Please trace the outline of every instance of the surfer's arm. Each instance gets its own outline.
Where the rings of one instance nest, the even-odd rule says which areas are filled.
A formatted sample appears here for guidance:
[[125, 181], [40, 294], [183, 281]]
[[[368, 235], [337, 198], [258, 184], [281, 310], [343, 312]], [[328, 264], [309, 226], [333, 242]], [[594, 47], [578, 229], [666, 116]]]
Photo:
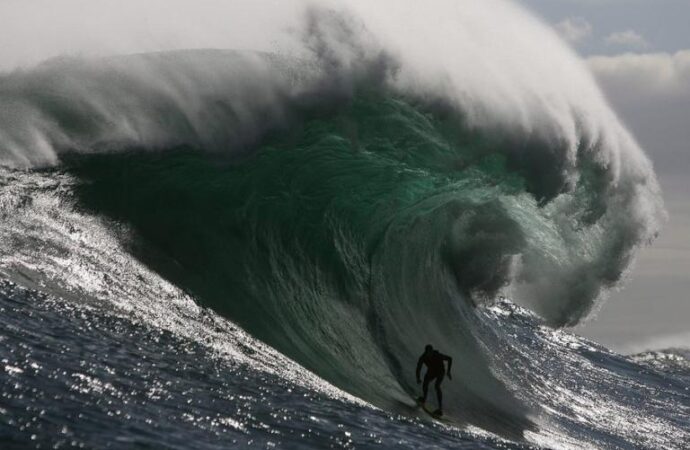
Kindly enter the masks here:
[[447, 374], [450, 380], [451, 379], [452, 379], [451, 373], [452, 361], [452, 357], [445, 355], [444, 354], [444, 359], [446, 360], [448, 364], [447, 369]]
[[416, 377], [417, 383], [420, 383], [421, 379], [420, 377], [421, 373], [421, 369], [423, 364], [423, 356], [419, 358], [416, 368]]

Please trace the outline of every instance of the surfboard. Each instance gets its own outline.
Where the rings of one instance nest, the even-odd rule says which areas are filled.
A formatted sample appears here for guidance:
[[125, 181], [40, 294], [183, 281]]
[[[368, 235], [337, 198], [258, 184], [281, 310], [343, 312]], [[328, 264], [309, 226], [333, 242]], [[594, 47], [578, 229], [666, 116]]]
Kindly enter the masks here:
[[429, 416], [433, 419], [440, 422], [447, 424], [451, 422], [449, 421], [441, 415], [434, 414], [434, 411], [430, 409], [425, 405], [427, 404], [422, 403], [415, 399], [416, 404]]

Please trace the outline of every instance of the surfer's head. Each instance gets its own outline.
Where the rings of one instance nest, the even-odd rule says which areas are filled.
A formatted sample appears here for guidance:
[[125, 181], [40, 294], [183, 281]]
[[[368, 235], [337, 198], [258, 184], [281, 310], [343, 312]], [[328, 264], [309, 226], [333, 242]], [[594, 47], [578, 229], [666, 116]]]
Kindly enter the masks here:
[[425, 347], [425, 352], [426, 354], [430, 354], [433, 350], [433, 349], [432, 345], [428, 344]]

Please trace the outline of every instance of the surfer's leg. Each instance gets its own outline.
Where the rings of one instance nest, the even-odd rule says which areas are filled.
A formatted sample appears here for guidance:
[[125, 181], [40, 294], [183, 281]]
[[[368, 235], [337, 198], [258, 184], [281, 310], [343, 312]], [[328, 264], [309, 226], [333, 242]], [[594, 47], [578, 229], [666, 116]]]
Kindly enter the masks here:
[[444, 378], [444, 374], [442, 372], [436, 379], [435, 384], [435, 388], [437, 396], [438, 404], [438, 408], [439, 412], [443, 410], [442, 403], [442, 397], [441, 384]]
[[423, 383], [423, 391], [422, 402], [423, 404], [426, 400], [428, 392], [428, 388], [429, 384], [433, 378], [429, 376], [429, 373], [427, 372], [424, 378]]

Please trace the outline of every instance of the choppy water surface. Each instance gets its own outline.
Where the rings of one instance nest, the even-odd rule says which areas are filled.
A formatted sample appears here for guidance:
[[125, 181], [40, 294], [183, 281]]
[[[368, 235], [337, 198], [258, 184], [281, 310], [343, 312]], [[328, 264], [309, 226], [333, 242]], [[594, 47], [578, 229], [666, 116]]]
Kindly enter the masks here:
[[[485, 437], [398, 414], [381, 411], [356, 401], [339, 398], [301, 386], [282, 377], [217, 354], [202, 344], [182, 338], [172, 333], [83, 305], [69, 303], [51, 296], [19, 288], [4, 281], [0, 289], [0, 309], [4, 324], [0, 339], [1, 375], [0, 437], [3, 448], [122, 448], [143, 447], [166, 448], [224, 448], [235, 445], [262, 448], [314, 448], [395, 447], [524, 448], [496, 438]], [[252, 357], [252, 342], [248, 341], [242, 350]]]

